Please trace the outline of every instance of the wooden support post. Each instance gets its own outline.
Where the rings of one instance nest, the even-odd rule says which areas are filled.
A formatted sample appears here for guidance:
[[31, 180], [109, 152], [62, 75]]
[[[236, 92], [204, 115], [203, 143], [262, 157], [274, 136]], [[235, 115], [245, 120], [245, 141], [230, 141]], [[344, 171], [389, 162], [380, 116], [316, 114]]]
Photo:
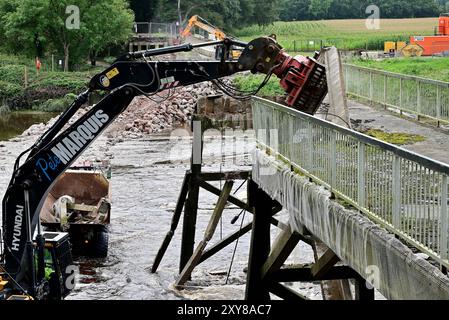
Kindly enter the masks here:
[[[337, 256], [323, 243], [317, 240], [313, 243], [312, 247], [314, 251], [315, 259], [316, 263], [312, 268], [314, 269], [314, 273], [316, 278], [323, 277], [328, 272], [333, 269], [333, 265], [339, 260]], [[326, 300], [352, 300], [352, 294], [350, 290], [349, 282], [346, 278], [342, 280], [336, 280], [322, 281], [321, 284], [323, 299]]]
[[290, 302], [301, 301], [309, 300], [309, 299], [297, 292], [277, 282], [270, 282], [269, 284], [269, 288], [270, 292], [283, 299]]
[[195, 180], [197, 171], [195, 169], [193, 173], [189, 183], [188, 193], [188, 197], [185, 204], [185, 208], [183, 224], [182, 237], [181, 247], [180, 264], [180, 272], [183, 270], [187, 262], [193, 253], [194, 246], [195, 242], [194, 242], [196, 230], [197, 212], [198, 208], [199, 188]]
[[[229, 235], [207, 250], [203, 253], [199, 262], [197, 263], [199, 264], [214, 255], [227, 246], [248, 232], [252, 229], [252, 222], [250, 222], [242, 227], [242, 228]], [[272, 217], [270, 222], [273, 225], [283, 230], [290, 230], [289, 226], [283, 223]], [[275, 206], [272, 211], [272, 215], [274, 215], [282, 209], [277, 206]], [[228, 201], [232, 203], [230, 195]], [[251, 210], [252, 213], [252, 207]]]
[[191, 176], [190, 172], [186, 172], [182, 185], [180, 194], [178, 198], [177, 204], [172, 218], [170, 230], [166, 235], [162, 244], [157, 254], [151, 270], [152, 273], [155, 273], [174, 235], [174, 233], [179, 223], [179, 222], [185, 202], [187, 196], [189, 184]]
[[301, 235], [288, 229], [282, 231], [276, 239], [270, 254], [268, 258], [264, 264], [262, 268], [262, 278], [267, 278], [270, 274], [276, 270], [280, 269], [284, 263], [296, 246], [301, 239]]
[[270, 281], [285, 282], [309, 282], [327, 280], [350, 279], [355, 279], [358, 275], [356, 271], [351, 268], [347, 266], [342, 265], [332, 267], [328, 272], [318, 277], [312, 275], [312, 265], [301, 265], [299, 266], [288, 266], [273, 272], [270, 276]]
[[254, 181], [250, 180], [248, 182], [248, 195], [249, 205], [254, 207], [254, 213], [250, 249], [248, 265], [247, 279], [245, 297], [246, 300], [256, 301], [263, 300], [270, 300], [270, 297], [268, 289], [262, 279], [262, 268], [270, 253], [270, 224], [272, 213], [273, 201], [268, 195], [260, 189]]
[[230, 180], [244, 180], [248, 179], [250, 175], [250, 171], [230, 171], [228, 172], [204, 172], [200, 173], [200, 178], [205, 181], [211, 181]]
[[181, 286], [187, 281], [188, 281], [193, 270], [200, 260], [203, 252], [205, 248], [215, 232], [217, 226], [222, 215], [222, 213], [227, 202], [233, 186], [233, 181], [226, 181], [213, 213], [210, 220], [205, 232], [203, 240], [199, 244], [191, 256], [183, 270], [182, 269], [179, 279], [175, 282], [175, 287], [179, 288]]
[[[230, 195], [228, 201], [242, 209], [244, 209], [249, 212], [251, 213], [253, 212], [252, 207], [251, 207], [247, 204], [239, 199], [235, 198], [234, 196]], [[200, 187], [216, 195], [218, 195], [222, 192], [218, 188], [204, 181], [199, 180], [199, 183]]]
[[355, 299], [357, 300], [364, 301], [368, 301], [375, 300], [375, 297], [374, 288], [368, 288], [367, 283], [365, 279], [359, 275], [355, 280]]
[[198, 261], [198, 265], [215, 254], [248, 232], [252, 229], [252, 221], [244, 226], [240, 229], [226, 237], [222, 240], [203, 253], [199, 262]]
[[198, 207], [199, 189], [198, 181], [201, 172], [202, 160], [202, 149], [203, 135], [201, 121], [194, 121], [192, 122], [193, 136], [193, 142], [191, 162], [191, 178], [189, 182], [188, 197], [185, 206], [182, 235], [181, 246], [180, 263], [179, 270], [182, 271], [192, 255], [194, 250], [197, 216]]
[[313, 276], [318, 278], [323, 276], [326, 273], [340, 260], [331, 249], [328, 249], [315, 263], [312, 267], [311, 271]]

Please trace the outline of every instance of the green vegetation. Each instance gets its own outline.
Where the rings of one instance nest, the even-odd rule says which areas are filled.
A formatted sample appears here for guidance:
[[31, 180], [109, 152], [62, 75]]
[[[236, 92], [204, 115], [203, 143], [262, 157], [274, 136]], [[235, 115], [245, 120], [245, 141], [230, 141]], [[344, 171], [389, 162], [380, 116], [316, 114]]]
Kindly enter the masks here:
[[[273, 21], [279, 20], [286, 21], [297, 21], [343, 19], [364, 19], [375, 12], [366, 9], [374, 2], [370, 0], [268, 0], [261, 1], [255, 0], [228, 0], [224, 1], [206, 0], [180, 0], [181, 17], [178, 17], [177, 2], [173, 0], [130, 0], [131, 8], [136, 12], [136, 21], [175, 21], [181, 19], [185, 23], [190, 16], [197, 14], [203, 17], [215, 25], [227, 31], [253, 24], [258, 25], [268, 25]], [[381, 19], [396, 18], [407, 18], [436, 17], [442, 12], [446, 12], [446, 0], [422, 0], [418, 1], [396, 0], [377, 0], [374, 4], [380, 8]]]
[[433, 57], [415, 57], [413, 58], [405, 58], [387, 59], [379, 61], [369, 60], [355, 60], [350, 63], [352, 63], [360, 66], [377, 69], [409, 75], [422, 77], [449, 82], [449, 58]]
[[0, 116], [2, 116], [9, 113], [10, 111], [9, 107], [6, 105], [0, 105]]
[[194, 15], [199, 15], [220, 28], [228, 31], [233, 28], [238, 28], [249, 24], [267, 25], [278, 19], [280, 8], [285, 4], [277, 0], [266, 0], [262, 1], [256, 0], [228, 0], [224, 1], [208, 0], [184, 0], [180, 1], [181, 8], [181, 18], [178, 14], [177, 1], [169, 0], [131, 0], [131, 8], [136, 12], [136, 21], [159, 21], [164, 22], [181, 20], [183, 25], [187, 22], [190, 17]]
[[101, 52], [111, 46], [125, 44], [131, 35], [134, 16], [133, 12], [129, 9], [127, 0], [98, 0], [93, 2], [88, 0], [60, 0], [56, 1], [48, 0], [0, 0], [0, 34], [1, 46], [8, 51], [26, 53], [32, 56], [42, 57], [54, 53], [64, 57], [64, 70], [69, 71], [69, 65], [73, 67], [89, 58], [94, 59]]
[[388, 40], [403, 41], [408, 41], [411, 35], [433, 35], [434, 27], [438, 25], [438, 18], [422, 18], [420, 19], [385, 19], [381, 20], [381, 30], [368, 30], [365, 24], [366, 20], [362, 19], [354, 20], [300, 21], [302, 22], [276, 22], [270, 26], [261, 27], [254, 25], [243, 28], [235, 32], [236, 36], [248, 41], [260, 36], [264, 36], [276, 33], [277, 39], [284, 48], [288, 51], [312, 51], [320, 49], [321, 45], [334, 45], [342, 49], [379, 49], [383, 48], [383, 43]]
[[[239, 75], [233, 78], [233, 82], [235, 87], [240, 90], [245, 91], [255, 91], [263, 81], [266, 75], [243, 74], [245, 75]], [[285, 93], [279, 84], [279, 80], [274, 76], [269, 81], [258, 93], [259, 96], [275, 96], [284, 95]]]
[[368, 6], [374, 4], [380, 8], [382, 19], [386, 18], [427, 17], [437, 16], [441, 12], [446, 12], [445, 4], [447, 0], [422, 0], [418, 1], [396, 0], [378, 0], [374, 2], [370, 0], [284, 0], [280, 5], [281, 10], [280, 15], [281, 20], [287, 21], [298, 20], [296, 21], [330, 19], [346, 19], [365, 18], [367, 15], [365, 11]]
[[41, 104], [33, 106], [33, 110], [36, 110], [44, 112], [61, 112], [68, 108], [68, 107], [72, 104], [76, 97], [76, 95], [72, 93], [68, 93], [65, 97], [57, 99], [50, 99]]
[[[0, 54], [0, 73], [2, 76], [0, 82], [0, 104], [5, 106], [4, 110], [17, 110], [32, 109], [50, 111], [61, 111], [67, 104], [65, 100], [68, 93], [77, 94], [86, 88], [89, 80], [99, 70], [94, 68], [84, 72], [75, 72], [41, 71], [38, 75], [31, 60], [25, 57]], [[27, 69], [28, 86], [25, 86], [25, 69]], [[58, 102], [62, 102], [60, 107], [55, 106]], [[49, 99], [56, 99], [46, 103], [45, 102]], [[45, 105], [40, 106], [43, 102]]]
[[390, 133], [377, 129], [369, 129], [364, 133], [373, 137], [383, 141], [389, 143], [397, 145], [408, 145], [416, 143], [425, 141], [427, 139], [423, 136], [414, 134], [402, 133]]

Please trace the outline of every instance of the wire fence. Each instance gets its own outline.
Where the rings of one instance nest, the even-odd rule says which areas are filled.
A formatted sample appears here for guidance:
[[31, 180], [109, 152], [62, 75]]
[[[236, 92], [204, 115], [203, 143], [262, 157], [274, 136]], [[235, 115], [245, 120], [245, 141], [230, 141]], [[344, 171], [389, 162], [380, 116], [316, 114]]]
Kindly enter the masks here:
[[432, 258], [442, 266], [449, 267], [448, 254], [448, 184], [449, 166], [376, 139], [311, 116], [273, 102], [255, 97], [253, 101], [253, 118], [257, 141], [260, 146], [292, 166], [292, 169], [306, 175], [327, 188], [338, 198], [360, 210], [373, 220]]
[[420, 116], [431, 118], [440, 122], [449, 123], [449, 83], [440, 81], [377, 70], [348, 64], [343, 64], [346, 86], [346, 91], [349, 95], [364, 99], [371, 103], [378, 104], [404, 112]]

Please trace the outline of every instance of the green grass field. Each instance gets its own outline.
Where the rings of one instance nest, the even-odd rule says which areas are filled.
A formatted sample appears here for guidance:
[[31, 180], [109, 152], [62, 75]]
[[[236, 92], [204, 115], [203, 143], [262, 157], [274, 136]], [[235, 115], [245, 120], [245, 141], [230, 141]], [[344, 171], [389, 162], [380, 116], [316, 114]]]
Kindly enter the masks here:
[[290, 22], [275, 22], [274, 24], [264, 27], [260, 27], [255, 25], [235, 31], [234, 35], [244, 40], [248, 41], [259, 36], [276, 34], [278, 40], [284, 47], [287, 51], [311, 51], [319, 49], [322, 40], [324, 45], [335, 45], [341, 49], [378, 49], [383, 48], [383, 42], [389, 40], [408, 40], [411, 35], [433, 35], [434, 29], [438, 24], [438, 18], [421, 18], [417, 19], [381, 19], [380, 30], [370, 30], [366, 28], [364, 19]]
[[449, 82], [449, 58], [433, 57], [422, 57], [416, 58], [399, 58], [380, 60], [355, 60], [350, 63], [365, 67], [383, 70], [398, 73], [427, 78]]

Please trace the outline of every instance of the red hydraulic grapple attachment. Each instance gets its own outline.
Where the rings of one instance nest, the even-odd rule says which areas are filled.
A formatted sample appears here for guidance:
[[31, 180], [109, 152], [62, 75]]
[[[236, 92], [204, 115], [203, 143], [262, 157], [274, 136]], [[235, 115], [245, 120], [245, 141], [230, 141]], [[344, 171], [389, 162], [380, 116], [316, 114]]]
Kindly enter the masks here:
[[285, 90], [288, 96], [286, 100], [287, 105], [309, 114], [314, 114], [321, 104], [327, 92], [327, 86], [325, 68], [313, 58], [301, 56], [292, 57], [281, 50], [276, 60], [283, 64], [276, 68], [272, 71], [281, 79], [280, 84]]
[[244, 51], [239, 61], [242, 67], [249, 68], [252, 72], [273, 73], [280, 79], [281, 86], [285, 89], [287, 96], [286, 102], [288, 106], [292, 107], [300, 111], [313, 115], [318, 109], [327, 93], [327, 85], [325, 67], [316, 60], [319, 54], [316, 54], [313, 58], [301, 56], [293, 57], [287, 54], [277, 42], [273, 38], [267, 37], [262, 37], [250, 42]]

